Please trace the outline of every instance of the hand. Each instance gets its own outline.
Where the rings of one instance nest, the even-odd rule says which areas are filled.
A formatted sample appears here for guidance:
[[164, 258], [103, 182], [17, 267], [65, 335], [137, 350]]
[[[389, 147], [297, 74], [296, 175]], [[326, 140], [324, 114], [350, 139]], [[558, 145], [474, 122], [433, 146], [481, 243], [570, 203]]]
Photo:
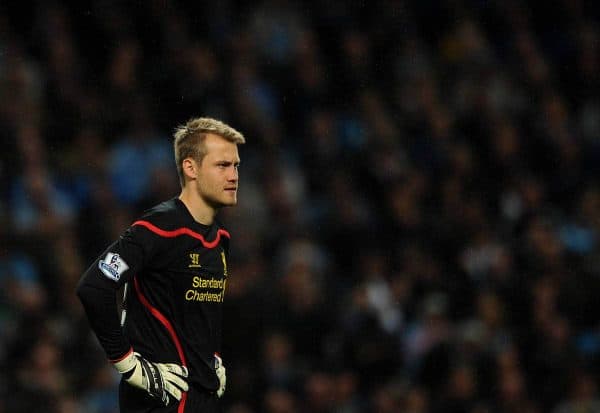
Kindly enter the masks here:
[[214, 355], [215, 359], [215, 371], [217, 376], [219, 380], [219, 388], [217, 391], [217, 396], [220, 398], [224, 394], [226, 386], [226, 370], [224, 366], [221, 358], [215, 353]]
[[170, 363], [157, 363], [151, 362], [145, 359], [138, 353], [132, 351], [123, 359], [113, 364], [116, 368], [130, 385], [145, 390], [150, 396], [161, 401], [164, 405], [168, 405], [172, 399], [180, 400], [183, 392], [188, 391], [188, 385], [185, 379], [188, 377], [188, 371], [186, 367]]

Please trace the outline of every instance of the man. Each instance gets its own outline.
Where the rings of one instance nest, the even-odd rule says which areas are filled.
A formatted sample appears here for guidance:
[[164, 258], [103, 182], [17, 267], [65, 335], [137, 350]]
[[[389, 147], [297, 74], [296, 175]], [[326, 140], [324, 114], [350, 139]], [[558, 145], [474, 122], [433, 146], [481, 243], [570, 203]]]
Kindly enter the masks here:
[[[219, 412], [217, 400], [225, 390], [225, 369], [219, 356], [221, 333], [222, 304], [228, 276], [227, 260], [230, 234], [215, 220], [218, 209], [237, 204], [239, 154], [237, 145], [245, 142], [244, 136], [228, 125], [212, 118], [196, 118], [177, 128], [174, 137], [174, 153], [182, 190], [179, 195], [150, 209], [138, 220], [92, 264], [80, 280], [77, 291], [91, 325], [109, 359], [122, 375], [119, 391], [119, 404], [122, 413], [161, 412]], [[125, 293], [122, 315], [119, 321], [116, 293], [123, 285]]]

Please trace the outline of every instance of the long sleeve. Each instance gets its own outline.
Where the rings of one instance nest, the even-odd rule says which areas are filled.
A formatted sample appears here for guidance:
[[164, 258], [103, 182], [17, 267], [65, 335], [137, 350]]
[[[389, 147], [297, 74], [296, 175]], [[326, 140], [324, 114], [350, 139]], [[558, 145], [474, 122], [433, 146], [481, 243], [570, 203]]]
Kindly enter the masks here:
[[85, 272], [79, 281], [76, 292], [84, 308], [91, 327], [110, 360], [118, 360], [131, 350], [131, 345], [121, 326], [116, 295], [121, 286], [131, 279], [134, 275], [143, 270], [149, 259], [153, 254], [156, 246], [156, 238], [150, 232], [143, 228], [132, 226], [115, 242], [106, 249]]
[[107, 356], [111, 360], [118, 360], [130, 350], [131, 346], [128, 339], [123, 333], [120, 325], [116, 295], [118, 288], [118, 284], [112, 283], [108, 280], [104, 280], [95, 276], [95, 271], [91, 266], [80, 281], [77, 287], [77, 294], [82, 303], [91, 326]]

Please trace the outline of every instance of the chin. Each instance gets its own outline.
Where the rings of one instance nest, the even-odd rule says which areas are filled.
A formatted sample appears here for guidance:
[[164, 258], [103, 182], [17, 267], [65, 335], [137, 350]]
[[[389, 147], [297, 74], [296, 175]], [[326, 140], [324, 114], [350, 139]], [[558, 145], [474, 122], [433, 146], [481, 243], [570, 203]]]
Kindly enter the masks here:
[[237, 204], [237, 199], [231, 199], [227, 200], [223, 200], [221, 204], [222, 204], [223, 207], [234, 206]]

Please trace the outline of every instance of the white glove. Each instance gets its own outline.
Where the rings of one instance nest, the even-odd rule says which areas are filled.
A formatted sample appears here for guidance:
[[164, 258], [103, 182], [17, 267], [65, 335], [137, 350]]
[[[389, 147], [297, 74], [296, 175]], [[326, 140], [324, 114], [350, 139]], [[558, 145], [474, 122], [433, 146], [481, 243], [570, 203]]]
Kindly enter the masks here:
[[186, 367], [170, 363], [157, 363], [151, 362], [143, 358], [138, 352], [131, 352], [123, 359], [114, 363], [115, 368], [121, 373], [126, 381], [133, 386], [145, 390], [150, 396], [161, 401], [164, 405], [168, 405], [172, 399], [180, 400], [183, 392], [188, 391], [188, 385], [185, 379], [188, 375], [188, 371]]
[[217, 391], [217, 395], [219, 398], [223, 396], [226, 386], [226, 370], [224, 366], [221, 358], [215, 353], [214, 355], [215, 359], [215, 371], [217, 376], [219, 380], [219, 388]]

